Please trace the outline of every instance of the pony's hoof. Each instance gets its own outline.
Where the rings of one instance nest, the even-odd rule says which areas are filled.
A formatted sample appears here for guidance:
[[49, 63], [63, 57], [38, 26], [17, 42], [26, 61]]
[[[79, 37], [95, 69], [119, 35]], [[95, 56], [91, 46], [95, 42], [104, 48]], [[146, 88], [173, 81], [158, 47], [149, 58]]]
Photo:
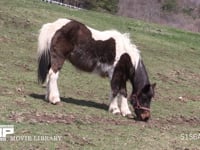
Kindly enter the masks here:
[[121, 113], [119, 109], [117, 108], [111, 108], [110, 107], [109, 112], [115, 115], [120, 115]]
[[129, 114], [125, 116], [129, 119], [133, 119], [134, 118], [133, 114]]
[[54, 105], [61, 105], [61, 102], [59, 101], [57, 102], [55, 102]]
[[54, 98], [51, 98], [51, 100], [49, 100], [50, 103], [56, 105], [58, 105], [60, 102], [60, 98], [56, 97], [52, 97]]
[[114, 113], [113, 114], [118, 116], [122, 114], [120, 112], [116, 112]]
[[61, 105], [61, 102], [50, 102], [50, 104], [57, 105]]
[[122, 116], [125, 117], [132, 115], [133, 114], [129, 111], [121, 111]]

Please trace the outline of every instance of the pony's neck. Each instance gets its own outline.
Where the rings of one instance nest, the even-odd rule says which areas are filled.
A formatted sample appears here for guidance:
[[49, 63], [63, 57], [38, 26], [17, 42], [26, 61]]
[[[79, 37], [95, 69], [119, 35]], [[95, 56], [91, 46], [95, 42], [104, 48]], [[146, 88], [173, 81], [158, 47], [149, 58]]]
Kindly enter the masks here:
[[139, 60], [137, 68], [135, 69], [135, 73], [133, 83], [132, 82], [133, 86], [133, 93], [136, 94], [142, 90], [145, 86], [146, 85], [150, 84], [147, 72], [142, 60]]

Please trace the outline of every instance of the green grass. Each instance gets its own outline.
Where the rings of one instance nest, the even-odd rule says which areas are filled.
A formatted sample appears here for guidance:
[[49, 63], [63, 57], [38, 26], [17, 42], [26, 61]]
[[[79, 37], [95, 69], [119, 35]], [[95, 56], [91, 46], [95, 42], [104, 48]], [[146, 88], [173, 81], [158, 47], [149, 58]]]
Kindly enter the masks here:
[[[199, 123], [200, 125], [200, 63], [199, 59], [200, 53], [200, 35], [171, 28], [143, 22], [126, 18], [84, 10], [74, 10], [55, 5], [53, 5], [36, 0], [17, 0], [13, 1], [1, 0], [0, 3], [0, 125], [7, 124], [11, 124], [15, 125], [15, 136], [21, 136], [26, 135], [31, 136], [46, 135], [51, 136], [58, 135], [62, 136], [62, 140], [55, 142], [28, 142], [24, 141], [18, 142], [0, 142], [0, 149], [109, 149], [187, 149], [199, 149], [200, 145], [200, 139], [194, 140], [182, 140], [181, 135], [195, 134], [199, 134], [200, 130]], [[101, 30], [112, 29], [116, 29], [122, 32], [129, 32], [133, 42], [137, 45], [140, 50], [150, 77], [151, 81], [157, 83], [155, 100], [152, 103], [152, 119], [147, 123], [134, 121], [134, 120], [112, 115], [107, 112], [110, 88], [108, 79], [103, 79], [95, 75], [85, 73], [78, 71], [68, 63], [65, 64], [60, 74], [59, 83], [59, 87], [62, 99], [62, 105], [55, 106], [48, 103], [44, 100], [45, 89], [38, 85], [36, 76], [37, 68], [37, 60], [36, 56], [38, 31], [42, 24], [56, 20], [58, 18], [71, 18], [76, 19], [94, 28]], [[181, 95], [183, 99], [178, 99]]]

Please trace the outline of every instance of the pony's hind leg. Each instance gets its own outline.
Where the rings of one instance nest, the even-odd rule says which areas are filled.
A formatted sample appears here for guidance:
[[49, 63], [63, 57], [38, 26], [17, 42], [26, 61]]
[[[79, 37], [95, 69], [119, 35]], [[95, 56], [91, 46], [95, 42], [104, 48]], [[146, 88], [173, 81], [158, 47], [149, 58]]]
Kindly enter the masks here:
[[73, 49], [72, 43], [71, 45], [63, 32], [59, 31], [60, 32], [56, 32], [56, 33], [52, 39], [51, 44], [50, 54], [51, 60], [51, 66], [49, 72], [49, 77], [47, 89], [48, 99], [52, 104], [56, 104], [60, 102], [60, 97], [57, 82], [59, 74], [59, 72], [61, 69], [64, 63], [64, 62], [68, 55]]
[[59, 72], [62, 67], [62, 64], [63, 66], [65, 60], [64, 57], [61, 57], [54, 52], [52, 52], [51, 55], [51, 67], [48, 74], [48, 77], [47, 82], [48, 80], [47, 87], [47, 93], [46, 97], [49, 101], [50, 103], [55, 104], [59, 103], [60, 101], [60, 96], [58, 88], [57, 81], [59, 76]]
[[55, 104], [59, 103], [60, 101], [60, 97], [57, 83], [59, 72], [57, 72], [55, 73], [52, 69], [52, 67], [49, 71], [49, 76], [47, 77], [49, 77], [47, 85], [47, 88], [46, 99], [48, 99], [50, 103]]

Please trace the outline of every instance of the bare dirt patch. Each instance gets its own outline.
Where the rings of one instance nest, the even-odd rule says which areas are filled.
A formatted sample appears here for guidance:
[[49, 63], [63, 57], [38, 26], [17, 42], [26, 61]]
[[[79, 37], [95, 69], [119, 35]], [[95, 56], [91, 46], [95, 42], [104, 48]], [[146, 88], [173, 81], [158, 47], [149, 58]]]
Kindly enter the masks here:
[[34, 112], [30, 113], [23, 113], [11, 112], [10, 116], [9, 114], [9, 119], [14, 121], [17, 122], [23, 122], [25, 121], [31, 123], [60, 123], [69, 124], [73, 123], [76, 119], [74, 115], [68, 114], [70, 115], [54, 114], [50, 114]]
[[74, 123], [83, 124], [94, 124], [99, 123], [97, 124], [116, 125], [134, 125], [139, 124], [145, 127], [157, 127], [159, 128], [167, 125], [171, 126], [176, 125], [181, 125], [198, 126], [200, 123], [200, 118], [196, 117], [175, 116], [172, 116], [166, 119], [167, 118], [153, 118], [151, 119], [147, 122], [140, 122], [133, 119], [126, 119], [122, 118], [121, 121], [118, 117], [114, 118], [105, 118], [97, 116], [83, 116], [75, 114], [65, 114], [65, 115], [58, 113], [59, 114], [54, 113], [50, 114], [44, 113], [35, 112], [27, 113], [23, 113], [11, 112], [8, 119], [17, 122], [23, 122], [25, 121], [33, 124], [36, 123], [51, 123], [49, 124], [55, 123], [59, 123], [70, 124]]
[[200, 118], [196, 117], [192, 117], [178, 116], [172, 116], [167, 118], [156, 118], [149, 121], [145, 126], [150, 127], [156, 127], [160, 129], [166, 130], [170, 130], [172, 128], [176, 128], [176, 126], [180, 125], [185, 126], [183, 125], [187, 126], [190, 126], [195, 127], [199, 126], [200, 122]]
[[85, 124], [96, 124], [94, 123], [103, 124], [122, 125], [133, 125], [136, 121], [132, 119], [122, 120], [106, 118], [104, 118], [96, 116], [83, 116], [75, 114], [64, 114], [66, 115], [61, 114], [57, 113], [59, 114], [52, 113], [54, 114], [40, 113], [36, 112], [28, 113], [10, 112], [12, 113], [9, 116], [9, 120], [11, 120], [17, 122], [23, 122], [25, 121], [31, 123], [59, 123], [70, 124], [74, 123]]
[[187, 70], [185, 69], [181, 69], [179, 70], [173, 70], [167, 74], [163, 74], [159, 73], [156, 74], [160, 80], [162, 80], [164, 82], [169, 82], [178, 83], [190, 80], [200, 81], [200, 74], [195, 73]]
[[7, 87], [2, 87], [1, 85], [0, 90], [0, 95], [2, 96], [6, 96], [13, 95], [14, 91], [13, 93], [13, 90], [12, 90]]
[[124, 119], [123, 117], [120, 121], [118, 117], [112, 119], [110, 118], [104, 118], [97, 116], [86, 116], [81, 119], [81, 120], [86, 123], [91, 124], [96, 124], [94, 123], [109, 125], [109, 124], [112, 125], [133, 125], [137, 122], [133, 119]]
[[9, 43], [11, 40], [12, 42], [12, 40], [4, 36], [0, 37], [0, 43]]

